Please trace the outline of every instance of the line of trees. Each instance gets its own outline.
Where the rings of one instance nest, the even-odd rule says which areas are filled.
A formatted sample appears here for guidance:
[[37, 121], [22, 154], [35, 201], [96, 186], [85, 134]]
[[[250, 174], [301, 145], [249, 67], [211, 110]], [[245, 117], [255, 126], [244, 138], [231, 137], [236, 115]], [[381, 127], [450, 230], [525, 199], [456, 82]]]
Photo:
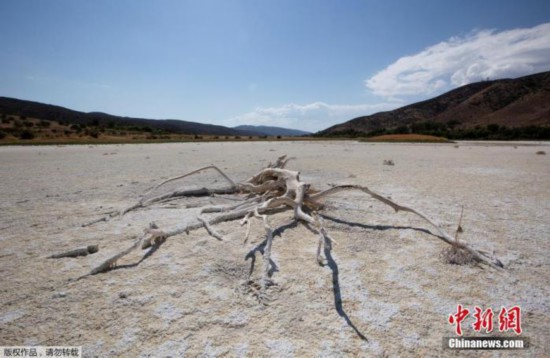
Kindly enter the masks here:
[[316, 134], [313, 136], [326, 137], [340, 137], [355, 138], [370, 137], [389, 134], [419, 134], [443, 137], [450, 139], [463, 140], [467, 139], [476, 140], [550, 140], [550, 126], [539, 126], [535, 125], [512, 127], [496, 124], [491, 124], [484, 126], [479, 125], [469, 128], [462, 128], [459, 121], [450, 121], [445, 123], [430, 121], [423, 121], [414, 123], [408, 126], [401, 126], [390, 129], [384, 128], [367, 132], [367, 133], [351, 129], [336, 132], [328, 134]]

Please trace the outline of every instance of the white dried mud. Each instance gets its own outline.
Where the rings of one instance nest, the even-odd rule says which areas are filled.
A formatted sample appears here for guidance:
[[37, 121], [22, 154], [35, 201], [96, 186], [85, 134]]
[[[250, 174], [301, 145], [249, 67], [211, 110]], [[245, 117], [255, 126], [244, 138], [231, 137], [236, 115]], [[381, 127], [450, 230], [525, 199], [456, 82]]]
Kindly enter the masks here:
[[[446, 322], [457, 306], [493, 308], [521, 306], [523, 335], [530, 340], [531, 348], [518, 354], [538, 357], [550, 356], [550, 284], [550, 157], [534, 154], [540, 150], [549, 151], [548, 143], [460, 143], [458, 149], [452, 144], [378, 144], [347, 142], [253, 142], [247, 143], [201, 143], [140, 145], [0, 147], [0, 275], [0, 345], [81, 345], [85, 356], [163, 357], [168, 356], [244, 357], [249, 356], [297, 357], [372, 356], [505, 356], [513, 352], [446, 352], [442, 347], [442, 337], [454, 335], [454, 328]], [[164, 179], [210, 164], [217, 165], [235, 180], [246, 179], [282, 154], [298, 157], [287, 166], [301, 171], [301, 178], [324, 190], [331, 184], [362, 184], [400, 203], [422, 211], [450, 232], [454, 232], [463, 205], [464, 213], [462, 239], [476, 248], [494, 252], [506, 266], [505, 270], [444, 264], [439, 255], [447, 245], [433, 235], [433, 229], [414, 215], [399, 213], [359, 192], [342, 193], [326, 199], [325, 226], [337, 243], [333, 247], [328, 265], [321, 267], [315, 261], [317, 238], [302, 225], [292, 225], [292, 212], [274, 215], [270, 222], [274, 228], [283, 226], [274, 240], [272, 257], [278, 268], [272, 277], [277, 286], [268, 289], [271, 305], [262, 306], [240, 288], [251, 261], [244, 258], [266, 234], [260, 221], [253, 221], [249, 243], [241, 244], [246, 228], [235, 221], [215, 226], [225, 239], [221, 243], [203, 230], [172, 237], [142, 261], [147, 251], [136, 251], [121, 260], [118, 269], [72, 282], [112, 255], [131, 245], [131, 236], [140, 233], [152, 220], [165, 229], [194, 219], [199, 204], [228, 202], [218, 198], [192, 198], [132, 212], [123, 217], [83, 228], [79, 226], [109, 211], [123, 209], [134, 203], [137, 195]], [[204, 173], [166, 186], [167, 191], [185, 183], [189, 188], [225, 184], [215, 173]], [[82, 257], [47, 260], [46, 256], [93, 244], [100, 245], [99, 253]], [[471, 315], [463, 325], [464, 336], [474, 335]], [[261, 254], [257, 254], [256, 269], [261, 272]], [[382, 164], [391, 158], [395, 166]]]

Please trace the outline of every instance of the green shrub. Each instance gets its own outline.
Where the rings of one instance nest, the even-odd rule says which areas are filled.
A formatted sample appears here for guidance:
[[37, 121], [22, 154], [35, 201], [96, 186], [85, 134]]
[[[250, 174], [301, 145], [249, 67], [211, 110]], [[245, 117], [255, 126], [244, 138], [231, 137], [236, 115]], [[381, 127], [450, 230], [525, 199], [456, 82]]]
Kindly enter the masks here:
[[19, 134], [19, 138], [23, 140], [30, 140], [35, 138], [35, 137], [34, 133], [28, 130], [24, 130]]
[[80, 133], [82, 130], [81, 126], [77, 124], [72, 124], [70, 127], [70, 129], [76, 131], [78, 133]]
[[95, 129], [86, 129], [85, 134], [91, 136], [93, 138], [97, 138], [101, 135], [100, 134], [99, 130]]

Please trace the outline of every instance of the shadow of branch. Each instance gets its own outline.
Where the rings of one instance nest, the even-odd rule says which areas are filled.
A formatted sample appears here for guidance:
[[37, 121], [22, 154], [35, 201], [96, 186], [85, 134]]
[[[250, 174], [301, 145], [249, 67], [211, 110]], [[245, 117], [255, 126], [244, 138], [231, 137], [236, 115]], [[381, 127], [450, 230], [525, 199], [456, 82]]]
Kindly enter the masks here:
[[330, 221], [340, 224], [342, 224], [353, 227], [359, 227], [363, 229], [378, 230], [378, 231], [393, 230], [412, 230], [428, 234], [437, 237], [441, 237], [433, 233], [427, 229], [408, 226], [402, 226], [380, 225], [370, 225], [361, 223], [353, 222], [338, 218], [325, 214], [319, 214], [319, 216]]
[[341, 292], [339, 280], [339, 271], [338, 266], [331, 253], [332, 249], [332, 245], [331, 241], [324, 237], [324, 254], [327, 261], [327, 266], [331, 269], [332, 273], [333, 290], [334, 298], [335, 308], [337, 312], [355, 332], [359, 338], [363, 340], [368, 341], [365, 335], [359, 331], [359, 330], [351, 320], [348, 315], [345, 311], [343, 307], [342, 302]]
[[136, 267], [148, 258], [152, 256], [160, 247], [164, 242], [165, 241], [156, 241], [141, 259], [137, 262], [131, 264], [119, 265], [113, 268], [112, 270], [123, 269], [133, 268]]

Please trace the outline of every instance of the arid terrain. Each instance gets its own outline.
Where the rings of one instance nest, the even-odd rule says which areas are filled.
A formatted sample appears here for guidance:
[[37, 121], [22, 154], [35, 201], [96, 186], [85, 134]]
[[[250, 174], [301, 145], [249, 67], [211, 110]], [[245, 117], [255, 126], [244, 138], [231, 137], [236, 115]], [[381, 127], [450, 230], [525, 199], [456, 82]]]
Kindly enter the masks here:
[[[164, 357], [168, 356], [241, 357], [254, 356], [295, 357], [371, 356], [376, 357], [415, 356], [550, 356], [550, 143], [490, 143], [398, 144], [346, 142], [295, 142], [193, 143], [106, 145], [0, 147], [0, 346], [44, 345], [49, 346], [82, 346], [84, 356]], [[478, 249], [494, 252], [506, 267], [502, 270], [469, 265], [463, 267], [443, 262], [441, 253], [448, 245], [436, 238], [434, 228], [411, 214], [397, 212], [361, 193], [343, 193], [327, 198], [323, 221], [335, 242], [323, 268], [316, 263], [317, 237], [304, 226], [293, 222], [291, 211], [272, 216], [271, 223], [277, 231], [271, 256], [277, 266], [272, 278], [277, 285], [268, 289], [270, 305], [261, 305], [242, 288], [252, 259], [245, 259], [266, 234], [260, 221], [253, 221], [249, 243], [243, 244], [245, 229], [237, 220], [215, 226], [225, 239], [218, 242], [203, 229], [172, 237], [154, 251], [137, 251], [122, 259], [117, 269], [75, 281], [110, 256], [132, 244], [132, 236], [139, 234], [153, 221], [165, 230], [195, 219], [198, 205], [230, 203], [222, 198], [190, 198], [132, 212], [123, 217], [81, 228], [82, 224], [101, 217], [105, 212], [123, 209], [135, 203], [141, 193], [162, 180], [213, 163], [236, 180], [245, 180], [282, 154], [296, 157], [287, 167], [301, 171], [301, 178], [322, 190], [333, 184], [361, 184], [397, 202], [418, 209], [453, 234], [464, 206], [461, 239]], [[473, 314], [461, 324], [465, 336], [517, 336], [513, 331], [498, 333], [498, 313], [502, 307], [520, 306], [522, 335], [530, 340], [530, 348], [520, 351], [447, 351], [442, 347], [442, 338], [456, 335], [448, 319], [460, 304], [473, 311], [474, 306], [495, 310], [495, 330], [488, 334], [473, 332]], [[222, 186], [221, 178], [208, 171], [164, 188]], [[99, 245], [99, 252], [85, 257], [50, 259], [46, 256], [93, 244]], [[262, 265], [261, 253], [256, 253], [258, 272]]]
[[[540, 126], [537, 130], [545, 130], [550, 124], [550, 72], [540, 73], [513, 79], [505, 79], [472, 83], [454, 89], [436, 97], [409, 105], [393, 110], [360, 117], [335, 125], [320, 132], [325, 135], [344, 133], [348, 135], [354, 133], [375, 133], [379, 136], [381, 130], [394, 130], [400, 127], [405, 127], [405, 131], [399, 129], [396, 134], [405, 133], [411, 130], [415, 133], [435, 135], [456, 138], [497, 138], [504, 139], [533, 138], [537, 137], [526, 137], [525, 133], [516, 138], [509, 133], [504, 136], [494, 137], [500, 129], [535, 125]], [[488, 125], [489, 133], [480, 133]], [[466, 129], [474, 129], [473, 133], [465, 133]]]

